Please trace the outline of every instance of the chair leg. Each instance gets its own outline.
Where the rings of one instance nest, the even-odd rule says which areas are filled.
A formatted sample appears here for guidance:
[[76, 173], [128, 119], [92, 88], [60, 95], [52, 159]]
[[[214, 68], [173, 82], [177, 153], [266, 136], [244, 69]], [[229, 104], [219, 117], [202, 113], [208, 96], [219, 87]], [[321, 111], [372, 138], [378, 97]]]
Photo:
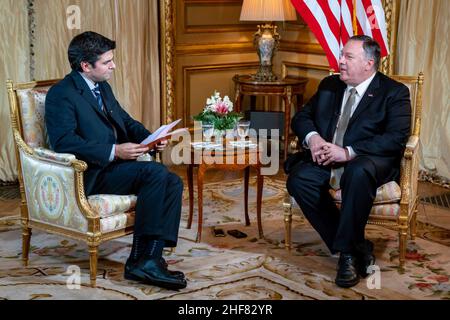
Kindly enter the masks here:
[[403, 268], [405, 261], [406, 249], [407, 233], [407, 228], [400, 228], [399, 231], [399, 264], [400, 268]]
[[96, 286], [97, 267], [98, 255], [98, 245], [94, 245], [96, 246], [89, 246], [90, 264], [90, 283], [91, 287], [95, 288]]
[[32, 233], [32, 229], [25, 225], [22, 230], [22, 256], [23, 266], [28, 266], [29, 259], [29, 255], [30, 243]]
[[414, 240], [416, 236], [417, 224], [417, 207], [414, 211], [413, 215], [410, 222], [410, 234], [411, 240]]
[[292, 245], [291, 241], [292, 241], [291, 237], [292, 221], [292, 205], [286, 202], [283, 204], [284, 208], [284, 213], [285, 233], [285, 249], [289, 251], [290, 250], [291, 250]]

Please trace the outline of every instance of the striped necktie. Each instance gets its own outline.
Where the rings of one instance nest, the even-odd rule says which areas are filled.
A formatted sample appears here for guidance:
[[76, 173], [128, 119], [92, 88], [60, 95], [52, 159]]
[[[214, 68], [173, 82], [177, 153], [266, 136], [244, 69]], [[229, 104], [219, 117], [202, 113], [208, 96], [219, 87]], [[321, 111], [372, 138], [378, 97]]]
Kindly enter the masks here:
[[92, 90], [96, 98], [98, 107], [99, 107], [100, 111], [102, 111], [106, 117], [112, 128], [113, 129], [115, 138], [117, 139], [117, 131], [114, 125], [111, 120], [110, 116], [104, 106], [103, 103], [99, 87], [98, 82]]
[[98, 82], [92, 90], [95, 96], [97, 101], [97, 105], [98, 105], [100, 111], [103, 111], [103, 103], [100, 91], [100, 89], [98, 84]]
[[[345, 104], [340, 118], [339, 119], [333, 141], [333, 143], [343, 148], [343, 141], [345, 133], [346, 132], [351, 115], [351, 111], [356, 99], [356, 94], [357, 92], [355, 88], [350, 89], [350, 95], [347, 100]], [[331, 169], [330, 186], [336, 190], [340, 189], [340, 180], [344, 171], [344, 166], [339, 167]]]

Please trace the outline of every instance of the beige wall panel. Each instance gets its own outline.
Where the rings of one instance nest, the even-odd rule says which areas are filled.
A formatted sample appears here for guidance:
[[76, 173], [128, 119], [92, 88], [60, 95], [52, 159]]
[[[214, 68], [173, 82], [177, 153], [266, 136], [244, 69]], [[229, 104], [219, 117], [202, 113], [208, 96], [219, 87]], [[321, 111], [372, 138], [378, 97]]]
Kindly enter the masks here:
[[231, 99], [234, 99], [234, 86], [232, 78], [235, 74], [255, 73], [258, 64], [256, 53], [248, 53], [246, 54], [212, 55], [199, 56], [199, 55], [189, 56], [191, 55], [178, 56], [177, 63], [177, 74], [176, 79], [177, 83], [176, 90], [176, 103], [177, 107], [176, 117], [184, 120], [187, 125], [191, 125], [191, 116], [198, 113], [203, 109], [206, 99], [216, 90], [220, 91], [222, 96], [229, 95]]
[[277, 24], [278, 28], [278, 32], [279, 32], [283, 41], [301, 43], [311, 43], [318, 44], [318, 43], [315, 37], [306, 25], [295, 25], [291, 23], [287, 22], [283, 23], [281, 22], [277, 23]]
[[231, 0], [227, 1], [203, 1], [201, 2], [176, 0], [176, 40], [177, 44], [186, 43], [193, 44], [198, 43], [207, 44], [224, 43], [251, 42], [253, 33], [256, 31], [256, 24], [252, 22], [240, 22], [239, 19], [242, 1]]
[[233, 102], [234, 100], [235, 91], [232, 77], [238, 73], [251, 73], [256, 71], [256, 64], [250, 65], [244, 64], [236, 64], [211, 66], [191, 67], [184, 69], [185, 89], [184, 97], [187, 123], [191, 123], [191, 116], [197, 114], [203, 110], [207, 98], [213, 94], [214, 90], [220, 91], [222, 97], [228, 95]]
[[240, 17], [241, 5], [239, 1], [235, 1], [228, 3], [224, 3], [220, 6], [217, 6], [217, 1], [211, 1], [204, 3], [193, 3], [185, 2], [184, 9], [185, 22], [184, 25], [185, 31], [190, 32], [188, 31], [195, 32], [211, 29], [221, 31], [233, 29], [242, 29], [239, 19]]
[[329, 69], [327, 60], [324, 55], [302, 54], [290, 52], [279, 52], [277, 55], [277, 74], [279, 74], [283, 77], [288, 76], [299, 76], [308, 78], [308, 82], [306, 86], [306, 90], [304, 96], [305, 103], [316, 91], [319, 83], [323, 78], [329, 75]]

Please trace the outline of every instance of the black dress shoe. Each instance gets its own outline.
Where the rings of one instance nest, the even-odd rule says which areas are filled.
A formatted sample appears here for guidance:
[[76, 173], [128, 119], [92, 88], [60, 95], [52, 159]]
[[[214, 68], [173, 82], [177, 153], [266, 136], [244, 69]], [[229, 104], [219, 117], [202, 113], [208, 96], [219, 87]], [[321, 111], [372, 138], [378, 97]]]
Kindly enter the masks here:
[[173, 271], [168, 269], [168, 264], [164, 258], [162, 256], [161, 259], [160, 257], [161, 261], [162, 264], [169, 273], [174, 276], [181, 278], [185, 278], [185, 276], [183, 272], [174, 270]]
[[166, 268], [162, 265], [160, 258], [149, 259], [149, 258], [142, 257], [138, 262], [130, 267], [125, 269], [124, 277], [129, 280], [133, 280], [142, 282], [148, 284], [168, 289], [175, 290], [181, 289], [186, 287], [187, 283], [184, 278], [180, 278], [170, 274]]
[[[141, 281], [140, 280], [139, 278], [135, 278], [130, 274], [130, 270], [136, 266], [137, 261], [133, 262], [130, 258], [128, 258], [125, 265], [124, 272], [124, 277], [129, 280]], [[161, 263], [164, 268], [172, 275], [178, 278], [182, 279], [186, 278], [183, 272], [179, 271], [174, 271], [168, 270], [168, 265], [164, 258], [161, 257]]]
[[368, 240], [365, 240], [365, 243], [361, 246], [357, 247], [357, 254], [356, 252], [357, 264], [358, 272], [361, 277], [365, 278], [369, 275], [368, 270], [369, 266], [374, 265], [376, 260], [374, 255], [373, 254], [374, 246], [372, 242]]
[[347, 253], [341, 253], [338, 263], [338, 269], [336, 278], [335, 282], [339, 287], [348, 288], [353, 286], [359, 283], [360, 278], [357, 269], [357, 261], [355, 256], [351, 254]]

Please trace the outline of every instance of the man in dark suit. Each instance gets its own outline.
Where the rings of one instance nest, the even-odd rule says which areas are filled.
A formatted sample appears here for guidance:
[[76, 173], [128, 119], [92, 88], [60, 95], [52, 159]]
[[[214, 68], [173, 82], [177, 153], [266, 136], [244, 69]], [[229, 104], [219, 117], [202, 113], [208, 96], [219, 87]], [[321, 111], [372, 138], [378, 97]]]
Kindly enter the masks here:
[[[68, 152], [87, 162], [88, 168], [84, 177], [85, 191], [87, 195], [96, 194], [137, 194], [135, 223], [132, 250], [125, 266], [125, 278], [142, 282], [170, 289], [178, 289], [186, 287], [186, 281], [181, 271], [169, 271], [162, 256], [163, 248], [176, 246], [180, 220], [183, 185], [181, 179], [161, 164], [153, 161], [147, 162], [135, 161], [139, 156], [149, 151], [147, 146], [138, 144], [151, 133], [139, 122], [131, 118], [114, 97], [111, 87], [107, 82], [114, 71], [113, 53], [115, 42], [95, 32], [85, 32], [73, 38], [68, 49], [68, 56], [72, 71], [61, 81], [52, 87], [47, 94], [45, 119], [51, 146], [57, 152]], [[157, 149], [163, 149], [166, 143], [162, 143]]]
[[[354, 36], [347, 43], [343, 49], [339, 62], [341, 74], [327, 77], [320, 84], [318, 90], [308, 103], [294, 116], [291, 126], [307, 151], [295, 156], [298, 161], [291, 161], [287, 185], [287, 189], [300, 206], [305, 216], [320, 235], [332, 253], [340, 253], [336, 281], [337, 286], [350, 287], [357, 284], [361, 277], [367, 276], [367, 267], [374, 263], [373, 244], [365, 238], [364, 231], [378, 187], [389, 181], [398, 179], [399, 175], [400, 160], [410, 131], [411, 108], [408, 88], [377, 71], [380, 60], [380, 46], [368, 36]], [[342, 190], [342, 203], [340, 211], [333, 202], [329, 192], [330, 187]]]

